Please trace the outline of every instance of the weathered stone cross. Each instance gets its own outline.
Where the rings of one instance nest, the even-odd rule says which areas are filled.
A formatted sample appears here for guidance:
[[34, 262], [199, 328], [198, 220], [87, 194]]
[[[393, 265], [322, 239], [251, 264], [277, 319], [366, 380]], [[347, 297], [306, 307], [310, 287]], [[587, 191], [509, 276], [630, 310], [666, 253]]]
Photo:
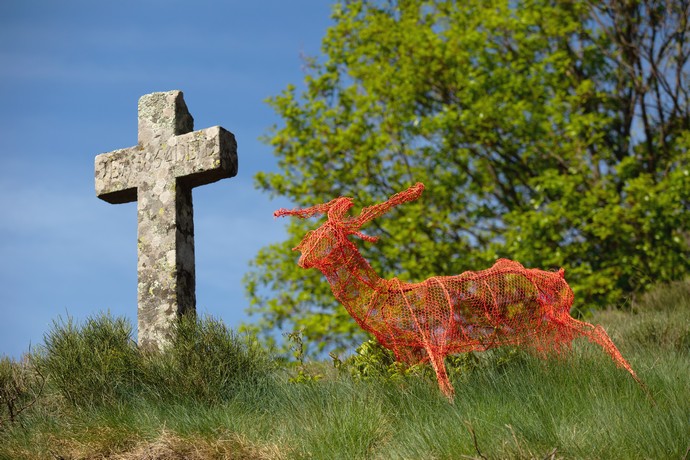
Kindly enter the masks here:
[[138, 337], [140, 346], [162, 348], [169, 340], [170, 327], [176, 316], [195, 310], [195, 275], [192, 188], [237, 175], [236, 143], [233, 134], [218, 126], [193, 132], [193, 119], [187, 108], [181, 90], [143, 95], [138, 102], [138, 146], [97, 155], [95, 159], [95, 185], [97, 197], [114, 204], [137, 201], [138, 223]]

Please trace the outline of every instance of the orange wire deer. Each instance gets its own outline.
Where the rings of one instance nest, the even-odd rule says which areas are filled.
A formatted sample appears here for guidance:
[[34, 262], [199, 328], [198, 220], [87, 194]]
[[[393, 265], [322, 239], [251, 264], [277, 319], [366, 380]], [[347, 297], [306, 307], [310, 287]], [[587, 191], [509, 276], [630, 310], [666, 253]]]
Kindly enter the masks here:
[[448, 354], [488, 349], [509, 344], [527, 346], [543, 354], [549, 351], [559, 352], [580, 335], [601, 346], [619, 366], [624, 368], [640, 383], [632, 368], [622, 356], [603, 328], [571, 318], [569, 311], [574, 299], [573, 293], [564, 278], [564, 271], [553, 272], [526, 268], [514, 261], [500, 259], [489, 269], [476, 272], [468, 271], [456, 276], [432, 277], [420, 283], [407, 283], [394, 278], [387, 280], [378, 276], [348, 237], [353, 235], [372, 243], [378, 239], [359, 232], [363, 225], [398, 205], [419, 198], [424, 189], [423, 184], [418, 183], [405, 191], [394, 195], [385, 202], [364, 208], [357, 217], [347, 217], [347, 212], [354, 204], [352, 198], [340, 197], [329, 202], [304, 209], [280, 209], [273, 214], [277, 217], [290, 215], [305, 218], [325, 214], [328, 218], [320, 227], [308, 233], [296, 248], [301, 254], [298, 265], [303, 268], [317, 268], [325, 275], [336, 298], [363, 329], [373, 334], [382, 345], [392, 350], [398, 360], [413, 364], [429, 359], [436, 374], [440, 389], [451, 400], [455, 392], [447, 376], [444, 359]]

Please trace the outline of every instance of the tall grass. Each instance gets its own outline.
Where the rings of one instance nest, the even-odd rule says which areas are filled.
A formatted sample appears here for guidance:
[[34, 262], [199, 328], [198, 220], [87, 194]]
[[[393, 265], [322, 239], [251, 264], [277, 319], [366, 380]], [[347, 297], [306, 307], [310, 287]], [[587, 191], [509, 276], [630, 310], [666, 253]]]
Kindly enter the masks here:
[[[590, 320], [603, 324], [654, 396], [652, 401], [626, 371], [617, 368], [603, 351], [586, 341], [578, 341], [566, 359], [543, 360], [517, 350], [499, 350], [458, 359], [452, 366], [456, 398], [452, 405], [440, 393], [431, 372], [400, 372], [392, 379], [389, 362], [377, 373], [360, 361], [342, 363], [339, 370], [323, 362], [300, 367], [300, 372], [319, 372], [323, 379], [290, 380], [290, 372], [276, 366], [270, 356], [249, 339], [237, 336], [214, 319], [198, 319], [180, 323], [174, 345], [161, 355], [141, 354], [122, 333], [127, 324], [102, 315], [80, 326], [68, 321], [56, 323], [40, 353], [31, 360], [46, 378], [46, 388], [34, 404], [10, 422], [0, 411], [0, 458], [163, 459], [194, 458], [455, 459], [459, 458], [686, 459], [690, 445], [690, 341], [690, 301], [688, 284], [677, 283], [636, 301], [629, 312], [605, 311]], [[33, 374], [24, 366], [24, 389]], [[88, 342], [91, 350], [74, 350]], [[20, 366], [6, 360], [5, 366]]]

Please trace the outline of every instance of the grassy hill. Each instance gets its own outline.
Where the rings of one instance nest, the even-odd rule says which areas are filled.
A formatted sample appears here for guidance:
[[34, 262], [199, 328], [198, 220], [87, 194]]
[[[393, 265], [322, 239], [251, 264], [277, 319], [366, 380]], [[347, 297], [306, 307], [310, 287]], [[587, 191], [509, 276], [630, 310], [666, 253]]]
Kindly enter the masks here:
[[213, 318], [180, 322], [174, 345], [163, 355], [141, 352], [131, 340], [131, 325], [122, 319], [99, 315], [80, 325], [70, 320], [57, 320], [42, 346], [17, 363], [7, 358], [0, 359], [0, 459], [290, 459], [294, 458], [355, 459], [560, 458], [572, 459], [690, 458], [690, 282], [661, 286], [624, 309], [599, 312], [587, 321], [602, 324], [651, 392], [651, 397], [599, 349], [580, 339], [566, 359], [540, 359], [516, 349], [502, 349], [448, 359], [456, 395], [453, 405], [439, 393], [433, 373], [427, 368], [407, 369], [388, 363], [385, 353], [370, 344], [360, 349], [360, 354], [343, 362], [320, 362], [289, 365], [275, 358], [250, 339], [235, 334]]

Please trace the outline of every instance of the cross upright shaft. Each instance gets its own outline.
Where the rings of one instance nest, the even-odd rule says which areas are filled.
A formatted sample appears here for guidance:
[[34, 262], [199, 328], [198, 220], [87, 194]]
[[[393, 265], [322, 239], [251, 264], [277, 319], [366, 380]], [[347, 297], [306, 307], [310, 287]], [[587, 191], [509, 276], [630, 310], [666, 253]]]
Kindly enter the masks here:
[[138, 142], [136, 146], [97, 155], [95, 161], [95, 181], [97, 197], [114, 204], [137, 201], [138, 223], [138, 337], [140, 346], [162, 348], [169, 340], [170, 325], [177, 316], [196, 309], [192, 188], [237, 175], [236, 143], [233, 134], [218, 126], [193, 132], [193, 119], [187, 108], [181, 91], [146, 94], [140, 98], [138, 106]]

